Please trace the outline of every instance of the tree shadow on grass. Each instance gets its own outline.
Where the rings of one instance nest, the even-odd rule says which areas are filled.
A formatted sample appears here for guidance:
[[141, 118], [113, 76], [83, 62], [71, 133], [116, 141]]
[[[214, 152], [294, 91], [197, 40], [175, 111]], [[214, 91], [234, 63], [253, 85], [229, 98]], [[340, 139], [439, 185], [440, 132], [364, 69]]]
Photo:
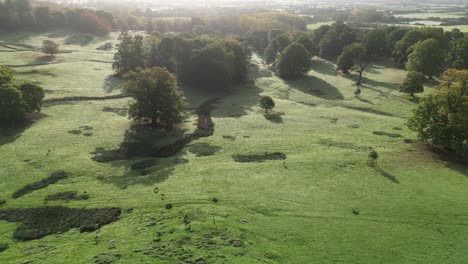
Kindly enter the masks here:
[[142, 185], [146, 186], [150, 186], [155, 184], [160, 183], [166, 180], [174, 173], [175, 167], [179, 164], [175, 158], [170, 158], [166, 159], [156, 159], [156, 165], [149, 167], [151, 168], [137, 169], [132, 169], [132, 164], [138, 163], [138, 160], [133, 160], [134, 163], [130, 163], [129, 161], [121, 161], [111, 162], [112, 166], [119, 167], [124, 167], [125, 169], [124, 173], [119, 176], [98, 176], [97, 179], [102, 182], [108, 184], [112, 184], [121, 189], [125, 189], [130, 186]]
[[400, 184], [399, 180], [392, 174], [384, 170], [376, 165], [371, 167], [381, 175], [394, 183], [399, 184]]
[[[186, 137], [185, 130], [181, 129], [175, 129], [172, 131], [167, 131], [142, 125], [135, 125], [126, 131], [123, 141], [118, 149], [110, 150], [106, 150], [102, 148], [98, 148], [90, 154], [94, 154], [93, 160], [102, 163], [108, 163], [115, 167], [123, 167], [125, 172], [120, 176], [99, 176], [97, 179], [105, 183], [113, 184], [122, 189], [132, 185], [150, 185], [164, 181], [173, 173], [174, 168], [177, 164], [184, 163], [180, 157], [185, 153], [177, 149], [176, 154], [166, 158], [155, 155], [160, 150], [168, 145], [162, 146], [163, 142], [170, 145], [170, 144]], [[152, 161], [149, 166], [135, 166], [138, 164], [145, 163], [145, 161]]]
[[384, 82], [380, 82], [372, 79], [366, 78], [365, 79], [365, 83], [371, 86], [378, 87], [383, 87], [392, 90], [399, 90], [400, 88], [400, 84], [394, 83]]
[[249, 111], [259, 104], [258, 99], [259, 94], [262, 92], [257, 86], [247, 86], [241, 86], [230, 94], [222, 99], [218, 105], [217, 109], [211, 112], [211, 115], [216, 118], [223, 118], [227, 117], [232, 118], [239, 118], [243, 116], [247, 115], [247, 111]]
[[110, 75], [105, 78], [105, 79], [103, 87], [104, 91], [105, 91], [108, 93], [121, 90], [122, 86], [122, 81], [117, 78], [111, 75]]
[[265, 119], [274, 123], [283, 123], [282, 114], [283, 113], [267, 113], [269, 114], [264, 114]]
[[325, 60], [319, 59], [314, 59], [313, 62], [312, 70], [317, 72], [321, 74], [328, 75], [336, 76], [337, 74], [336, 66], [330, 62]]
[[34, 112], [36, 113], [30, 113], [26, 114], [25, 119], [22, 121], [13, 125], [9, 126], [4, 126], [2, 127], [0, 123], [0, 147], [7, 144], [12, 143], [22, 136], [22, 134], [33, 125], [33, 123], [46, 116], [45, 114]]
[[313, 76], [308, 75], [303, 78], [295, 80], [291, 80], [285, 81], [290, 87], [297, 89], [305, 93], [328, 100], [343, 100], [344, 96], [340, 93], [338, 89], [323, 80]]

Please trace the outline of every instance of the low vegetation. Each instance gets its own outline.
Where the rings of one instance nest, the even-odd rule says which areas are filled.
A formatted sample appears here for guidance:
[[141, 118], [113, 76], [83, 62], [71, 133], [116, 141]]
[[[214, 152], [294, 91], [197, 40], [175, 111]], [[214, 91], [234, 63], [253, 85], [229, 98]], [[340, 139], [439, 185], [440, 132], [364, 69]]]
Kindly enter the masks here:
[[31, 183], [16, 191], [12, 194], [12, 197], [16, 199], [32, 192], [46, 187], [59, 181], [68, 177], [69, 176], [66, 172], [62, 171], [58, 171], [53, 173], [48, 177], [37, 182]]

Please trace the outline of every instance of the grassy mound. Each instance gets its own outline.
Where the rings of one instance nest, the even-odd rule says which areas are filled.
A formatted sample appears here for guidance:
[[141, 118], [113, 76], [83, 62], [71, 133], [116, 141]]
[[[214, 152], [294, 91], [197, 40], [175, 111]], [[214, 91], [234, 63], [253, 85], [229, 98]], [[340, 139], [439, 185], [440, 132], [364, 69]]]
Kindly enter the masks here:
[[53, 184], [59, 181], [59, 180], [67, 178], [69, 176], [66, 172], [62, 171], [58, 171], [53, 173], [48, 177], [40, 181], [29, 184], [18, 190], [13, 193], [12, 196], [15, 199], [25, 195], [34, 191], [40, 189], [44, 188], [51, 184]]
[[74, 200], [85, 200], [89, 199], [89, 195], [85, 193], [80, 195], [78, 195], [76, 191], [66, 191], [68, 192], [64, 192], [48, 195], [45, 199], [46, 201], [61, 200], [67, 201]]
[[79, 228], [81, 232], [88, 232], [96, 230], [104, 225], [114, 222], [119, 219], [121, 212], [120, 208], [85, 209], [73, 209], [60, 206], [55, 207], [35, 208], [12, 209], [0, 210], [0, 219], [10, 222], [21, 222], [13, 234], [14, 238], [20, 240], [31, 240], [40, 238], [52, 234], [65, 232], [72, 228]]
[[273, 153], [269, 153], [253, 155], [234, 155], [233, 158], [236, 162], [242, 162], [240, 163], [251, 162], [263, 162], [269, 160], [285, 160], [287, 156], [283, 153], [277, 152]]

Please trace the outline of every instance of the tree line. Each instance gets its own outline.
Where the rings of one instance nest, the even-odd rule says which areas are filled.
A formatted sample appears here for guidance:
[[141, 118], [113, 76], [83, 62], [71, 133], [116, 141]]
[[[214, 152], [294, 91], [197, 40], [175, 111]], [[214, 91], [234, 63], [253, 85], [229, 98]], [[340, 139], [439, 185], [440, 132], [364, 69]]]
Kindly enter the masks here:
[[31, 0], [6, 0], [0, 2], [0, 31], [13, 32], [20, 30], [31, 31], [39, 30], [62, 29], [67, 29], [96, 34], [106, 34], [112, 31], [113, 27], [113, 14], [103, 11], [96, 11], [88, 9], [53, 9], [47, 6], [32, 6]]

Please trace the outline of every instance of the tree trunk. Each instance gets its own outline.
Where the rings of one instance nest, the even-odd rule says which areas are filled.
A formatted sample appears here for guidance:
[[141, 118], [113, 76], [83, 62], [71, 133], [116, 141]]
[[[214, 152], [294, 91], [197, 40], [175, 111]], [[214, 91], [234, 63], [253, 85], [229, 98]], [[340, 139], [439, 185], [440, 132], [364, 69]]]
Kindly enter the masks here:
[[362, 79], [362, 75], [364, 70], [362, 69], [360, 69], [358, 78], [357, 83], [358, 86], [361, 86]]
[[154, 128], [157, 124], [157, 122], [158, 118], [154, 116], [153, 116], [151, 120], [152, 120], [151, 123], [151, 124]]

